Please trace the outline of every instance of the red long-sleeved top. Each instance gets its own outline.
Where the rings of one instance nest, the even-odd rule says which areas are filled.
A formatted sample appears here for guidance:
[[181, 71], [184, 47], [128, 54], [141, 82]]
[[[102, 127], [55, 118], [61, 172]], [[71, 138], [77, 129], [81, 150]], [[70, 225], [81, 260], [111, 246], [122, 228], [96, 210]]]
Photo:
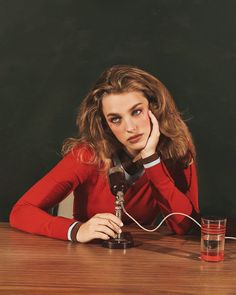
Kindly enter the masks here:
[[[67, 233], [70, 225], [76, 221], [85, 222], [97, 213], [114, 213], [114, 205], [115, 197], [111, 194], [106, 174], [99, 171], [95, 165], [87, 164], [81, 162], [76, 149], [68, 154], [47, 174], [23, 195], [14, 206], [10, 215], [10, 222], [11, 226], [27, 232], [38, 234], [60, 239], [67, 240]], [[166, 215], [172, 212], [182, 212], [189, 215], [193, 215], [199, 212], [198, 205], [198, 191], [196, 169], [194, 162], [184, 169], [177, 165], [173, 168], [167, 170], [165, 163], [161, 161], [162, 162], [149, 168], [145, 168], [143, 175], [126, 191], [124, 204], [127, 211], [142, 224], [148, 224], [153, 222], [159, 212]], [[74, 191], [74, 219], [48, 215], [47, 210], [53, 207], [65, 198], [71, 191]], [[172, 230], [179, 234], [185, 233], [191, 225], [191, 221], [186, 217], [179, 215], [175, 215], [168, 218], [167, 223]], [[90, 150], [84, 150], [87, 160], [92, 156]], [[122, 219], [124, 224], [131, 221], [125, 214]]]

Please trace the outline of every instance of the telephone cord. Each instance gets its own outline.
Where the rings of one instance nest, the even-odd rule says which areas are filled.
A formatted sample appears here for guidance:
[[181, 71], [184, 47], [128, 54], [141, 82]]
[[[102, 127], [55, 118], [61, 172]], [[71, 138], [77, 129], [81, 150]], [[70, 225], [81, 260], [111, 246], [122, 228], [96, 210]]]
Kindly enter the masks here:
[[[157, 230], [164, 222], [166, 219], [173, 215], [181, 215], [186, 217], [192, 220], [193, 221], [201, 228], [201, 224], [192, 217], [184, 213], [180, 212], [173, 212], [165, 216], [161, 221], [156, 227], [152, 229], [148, 229], [144, 227], [127, 212], [122, 202], [121, 205], [121, 206], [124, 213], [131, 219], [142, 229], [145, 231], [149, 232], [153, 232]], [[226, 236], [225, 239], [229, 239], [236, 240], [236, 237], [234, 237]]]

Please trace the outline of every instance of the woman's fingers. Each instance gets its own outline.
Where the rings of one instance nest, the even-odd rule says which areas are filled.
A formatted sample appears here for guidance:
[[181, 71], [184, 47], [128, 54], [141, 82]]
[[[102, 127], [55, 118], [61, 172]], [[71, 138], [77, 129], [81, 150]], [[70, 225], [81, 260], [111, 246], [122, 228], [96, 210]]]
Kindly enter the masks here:
[[106, 240], [110, 239], [110, 236], [101, 232], [97, 232], [94, 234], [94, 238], [92, 239], [97, 239]]
[[151, 123], [151, 129], [149, 137], [147, 140], [146, 145], [142, 151], [140, 153], [142, 158], [146, 158], [152, 155], [156, 152], [156, 150], [158, 143], [160, 134], [158, 121], [151, 111], [149, 111], [149, 115]]
[[151, 135], [154, 134], [156, 136], [158, 136], [160, 134], [159, 125], [159, 124], [154, 114], [149, 110], [149, 116], [152, 124], [152, 128]]
[[117, 236], [117, 233], [110, 228], [104, 225], [97, 225], [95, 229], [95, 232], [106, 234], [108, 236], [114, 238]]
[[124, 225], [123, 224], [120, 220], [120, 219], [116, 217], [117, 216], [111, 214], [111, 216], [109, 215], [100, 215], [98, 214], [94, 216], [94, 222], [98, 224], [103, 225], [113, 230], [114, 232], [119, 233], [120, 233], [121, 229], [119, 228]]
[[98, 214], [97, 214], [93, 217], [96, 217], [109, 220], [116, 224], [117, 226], [122, 227], [123, 225], [122, 221], [116, 216], [114, 214], [110, 213], [100, 213]]
[[118, 233], [121, 233], [121, 228], [119, 227], [123, 226], [123, 225], [120, 219], [113, 214], [109, 213], [100, 213], [102, 214], [97, 214], [89, 220], [80, 226], [76, 237], [78, 242], [87, 242], [93, 239], [98, 238], [105, 240], [111, 237], [115, 238]]

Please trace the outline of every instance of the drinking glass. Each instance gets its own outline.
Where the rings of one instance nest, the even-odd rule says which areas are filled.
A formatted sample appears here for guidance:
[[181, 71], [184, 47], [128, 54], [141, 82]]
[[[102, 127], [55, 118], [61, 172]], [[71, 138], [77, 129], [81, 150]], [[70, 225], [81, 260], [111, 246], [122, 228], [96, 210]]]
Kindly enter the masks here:
[[201, 259], [205, 261], [216, 262], [223, 261], [224, 259], [224, 248], [225, 240], [226, 222], [226, 218], [220, 217], [202, 217], [201, 220]]

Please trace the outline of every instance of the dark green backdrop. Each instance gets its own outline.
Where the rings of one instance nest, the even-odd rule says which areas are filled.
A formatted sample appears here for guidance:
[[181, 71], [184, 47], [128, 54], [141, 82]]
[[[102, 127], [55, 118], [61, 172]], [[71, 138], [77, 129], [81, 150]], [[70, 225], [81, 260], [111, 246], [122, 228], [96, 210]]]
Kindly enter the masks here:
[[106, 67], [119, 63], [139, 66], [159, 77], [168, 87], [185, 117], [193, 134], [198, 150], [198, 156], [201, 210], [203, 214], [208, 213], [236, 215], [235, 177], [236, 147], [235, 125], [236, 117], [236, 87], [235, 83], [236, 71], [236, 0], [126, 0], [121, 1], [103, 0], [96, 1], [82, 0], [0, 0], [0, 101], [1, 161], [0, 220], [7, 220], [12, 205], [33, 183], [47, 172], [60, 158], [60, 149], [64, 138], [75, 134], [75, 117], [77, 106], [97, 77]]

